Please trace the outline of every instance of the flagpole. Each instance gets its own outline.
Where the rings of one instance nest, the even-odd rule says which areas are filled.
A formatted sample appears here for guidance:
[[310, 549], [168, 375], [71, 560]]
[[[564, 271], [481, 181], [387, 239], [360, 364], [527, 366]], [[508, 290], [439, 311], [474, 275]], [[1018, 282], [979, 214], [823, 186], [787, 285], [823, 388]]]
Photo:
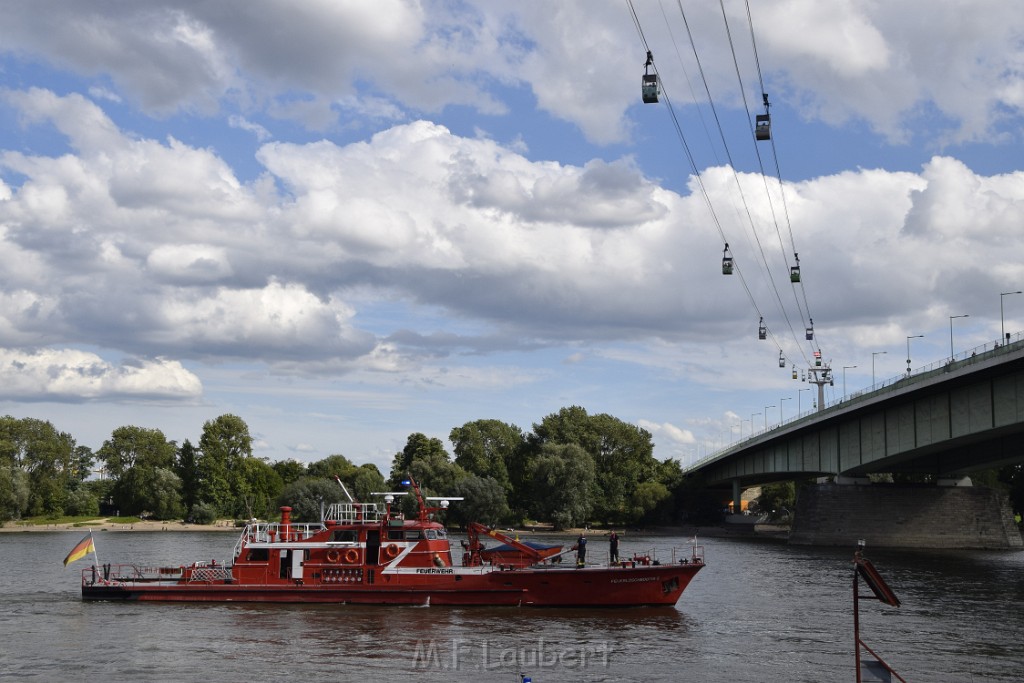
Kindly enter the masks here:
[[92, 552], [94, 556], [94, 568], [100, 565], [100, 563], [91, 527], [89, 530], [90, 540], [90, 544], [92, 548]]

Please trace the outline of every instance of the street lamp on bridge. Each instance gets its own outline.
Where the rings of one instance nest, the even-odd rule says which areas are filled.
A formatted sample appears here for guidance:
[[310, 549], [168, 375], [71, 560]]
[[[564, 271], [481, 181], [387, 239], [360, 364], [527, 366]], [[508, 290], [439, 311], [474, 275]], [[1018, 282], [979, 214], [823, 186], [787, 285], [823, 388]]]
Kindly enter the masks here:
[[765, 431], [767, 431], [767, 413], [768, 409], [777, 407], [774, 405], [770, 405], [772, 406], [766, 406], [764, 409], [764, 414], [763, 412], [765, 424]]
[[910, 355], [910, 340], [914, 338], [923, 338], [924, 335], [914, 335], [912, 336], [907, 336], [907, 371], [906, 373], [908, 377], [911, 375], [911, 363], [912, 363]]
[[859, 367], [856, 365], [852, 366], [843, 366], [843, 397], [845, 400], [846, 394], [846, 369], [853, 369]]
[[1014, 294], [1022, 294], [1024, 291], [1019, 290], [1017, 291], [1000, 293], [1000, 304], [1001, 326], [1001, 344], [1009, 340], [1006, 339], [1004, 315], [1003, 297]]
[[751, 416], [751, 436], [753, 436], [754, 432], [754, 426], [753, 420], [756, 415], [760, 415], [763, 413], [758, 412], [757, 413], [753, 413]]
[[877, 352], [872, 352], [872, 388], [874, 388], [875, 382], [875, 359], [877, 355], [882, 355], [888, 353], [885, 351], [881, 351]]
[[786, 400], [791, 400], [791, 397], [781, 397], [779, 406], [780, 412], [780, 425], [783, 421], [782, 402]]
[[965, 314], [961, 315], [949, 316], [950, 324], [950, 347], [951, 353], [950, 358], [951, 362], [954, 358], [953, 331], [953, 320], [959, 318], [964, 318], [969, 317], [969, 314]]
[[798, 414], [802, 414], [801, 399], [801, 393], [805, 391], [809, 391], [812, 389], [808, 388], [798, 389]]

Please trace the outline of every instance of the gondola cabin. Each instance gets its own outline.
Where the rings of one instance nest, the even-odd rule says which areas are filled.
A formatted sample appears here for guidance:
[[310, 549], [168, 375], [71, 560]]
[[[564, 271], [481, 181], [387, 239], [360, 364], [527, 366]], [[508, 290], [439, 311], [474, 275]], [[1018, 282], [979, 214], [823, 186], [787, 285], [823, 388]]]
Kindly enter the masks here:
[[805, 332], [805, 336], [806, 340], [813, 340], [814, 336], [814, 332], [813, 327], [807, 327]]
[[772, 139], [771, 138], [770, 114], [761, 114], [756, 115], [755, 124], [755, 136], [757, 141], [764, 141]]
[[779, 362], [779, 367], [781, 368], [785, 368], [786, 364], [784, 356], [782, 351], [780, 349]]
[[644, 74], [642, 77], [642, 98], [644, 103], [656, 103], [659, 101], [660, 87], [657, 74]]
[[790, 271], [790, 278], [792, 283], [798, 283], [801, 281], [800, 270], [800, 266], [796, 265], [791, 267]]
[[758, 337], [759, 340], [767, 340], [767, 329], [762, 317], [759, 324]]
[[723, 251], [722, 266], [722, 274], [727, 275], [733, 274], [733, 258], [729, 250], [727, 242]]

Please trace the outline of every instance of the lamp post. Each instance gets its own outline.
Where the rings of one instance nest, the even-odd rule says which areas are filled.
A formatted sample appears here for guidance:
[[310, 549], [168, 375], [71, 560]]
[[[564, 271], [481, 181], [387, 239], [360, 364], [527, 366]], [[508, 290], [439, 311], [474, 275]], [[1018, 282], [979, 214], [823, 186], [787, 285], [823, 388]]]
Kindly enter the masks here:
[[764, 409], [764, 413], [765, 431], [767, 431], [767, 413], [768, 409], [777, 407], [774, 405], [770, 405], [772, 406], [766, 406]]
[[757, 413], [753, 413], [751, 416], [751, 435], [752, 437], [754, 433], [753, 420], [756, 415], [760, 415], [763, 414], [759, 412]]
[[784, 398], [780, 398], [780, 402], [779, 406], [780, 412], [780, 425], [783, 421], [782, 402], [786, 400], [791, 400], [791, 397], [782, 397]]
[[924, 335], [915, 335], [911, 336], [907, 336], [907, 371], [906, 373], [908, 377], [911, 375], [911, 368], [910, 345], [910, 340], [914, 338], [923, 338]]
[[882, 355], [888, 353], [885, 351], [878, 352], [872, 352], [872, 388], [874, 388], [875, 382], [875, 359], [877, 355]]
[[953, 320], [959, 318], [964, 318], [969, 317], [969, 314], [965, 314], [961, 315], [949, 316], [950, 324], [950, 347], [951, 353], [950, 358], [951, 362], [954, 358], [953, 331]]
[[801, 397], [801, 392], [808, 391], [810, 391], [810, 388], [804, 388], [798, 390], [798, 414], [802, 414]]
[[1020, 294], [1024, 293], [1020, 290], [1011, 292], [1000, 293], [1000, 303], [1001, 325], [1001, 334], [1000, 343], [1005, 343], [1006, 338], [1005, 329], [1004, 314], [1003, 297], [1014, 294]]
[[[742, 441], [742, 429], [743, 423], [748, 421], [750, 420], [742, 419], [740, 423], [740, 438]], [[751, 433], [752, 436], [753, 431], [753, 427]]]
[[856, 365], [852, 366], [843, 366], [843, 397], [845, 400], [846, 394], [846, 369], [853, 369], [859, 367]]

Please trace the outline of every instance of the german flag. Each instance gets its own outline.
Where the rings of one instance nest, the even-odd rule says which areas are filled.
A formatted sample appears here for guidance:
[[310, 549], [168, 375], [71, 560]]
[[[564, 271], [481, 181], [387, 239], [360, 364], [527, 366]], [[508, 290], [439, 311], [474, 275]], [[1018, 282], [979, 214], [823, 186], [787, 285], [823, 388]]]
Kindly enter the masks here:
[[64, 560], [64, 566], [83, 558], [90, 553], [95, 553], [95, 549], [91, 532], [87, 536], [80, 541], [68, 554]]

